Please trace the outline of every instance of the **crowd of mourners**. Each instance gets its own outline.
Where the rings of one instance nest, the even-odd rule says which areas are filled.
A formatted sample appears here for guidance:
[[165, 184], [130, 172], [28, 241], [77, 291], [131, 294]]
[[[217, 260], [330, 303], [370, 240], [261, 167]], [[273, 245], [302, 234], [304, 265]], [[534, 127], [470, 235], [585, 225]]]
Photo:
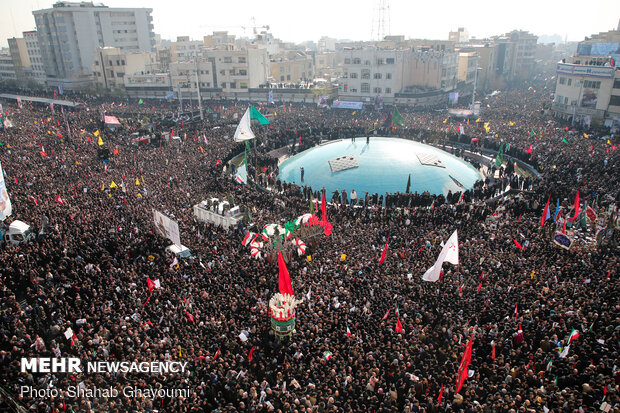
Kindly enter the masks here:
[[[177, 103], [146, 99], [142, 102], [82, 97], [89, 110], [72, 110], [21, 102], [3, 101], [4, 116], [14, 124], [0, 133], [0, 160], [14, 211], [4, 224], [20, 219], [44, 234], [25, 244], [0, 246], [0, 409], [48, 412], [476, 412], [620, 412], [618, 357], [620, 335], [617, 230], [603, 245], [595, 243], [596, 221], [580, 228], [569, 251], [554, 244], [556, 199], [563, 217], [572, 217], [577, 190], [581, 206], [609, 216], [603, 225], [613, 229], [620, 181], [617, 134], [602, 139], [553, 118], [547, 110], [551, 88], [541, 80], [484, 99], [480, 121], [449, 119], [445, 111], [399, 109], [405, 126], [386, 124], [386, 112], [337, 110], [289, 102], [272, 107], [254, 103], [270, 120], [270, 125], [252, 126], [257, 136], [250, 152], [250, 184], [240, 185], [227, 172], [227, 161], [244, 149], [231, 136], [248, 103], [233, 100], [205, 101], [206, 120], [166, 125], [161, 120], [177, 111]], [[361, 197], [354, 207], [344, 196], [327, 193], [327, 218], [334, 231], [313, 241], [304, 255], [288, 261], [293, 290], [303, 303], [298, 306], [295, 332], [288, 338], [278, 340], [272, 332], [266, 304], [279, 287], [277, 263], [253, 258], [242, 242], [247, 230], [289, 221], [311, 210], [310, 199], [320, 200], [322, 190], [279, 181], [274, 149], [294, 153], [328, 140], [379, 135], [417, 139], [469, 156], [484, 154], [489, 162], [476, 158], [486, 177], [462, 195], [396, 194]], [[76, 357], [86, 361], [188, 361], [184, 374], [21, 373], [21, 357]], [[19, 393], [21, 387], [66, 389], [81, 383], [87, 388], [191, 388], [188, 397], [148, 397], [40, 398]], [[246, 222], [228, 230], [195, 220], [193, 205], [212, 197], [231, 200], [245, 209]], [[175, 259], [153, 223], [153, 208], [179, 222], [181, 240], [194, 257]], [[444, 264], [440, 282], [423, 282], [422, 277], [454, 230], [459, 230], [459, 265]], [[181, 139], [142, 146], [133, 139], [144, 134], [148, 123], [159, 137], [163, 131]], [[473, 340], [468, 378], [456, 393], [459, 366], [469, 340]], [[119, 117], [122, 126], [113, 132], [102, 125], [101, 112]], [[495, 155], [502, 143], [506, 153], [501, 171], [496, 171]], [[147, 277], [162, 283], [149, 299]], [[550, 196], [550, 219], [541, 227], [541, 215]], [[565, 352], [571, 331], [580, 332]], [[101, 149], [108, 149], [109, 162], [100, 158]], [[67, 339], [64, 333], [70, 326], [76, 338]], [[387, 242], [385, 262], [378, 262]]]

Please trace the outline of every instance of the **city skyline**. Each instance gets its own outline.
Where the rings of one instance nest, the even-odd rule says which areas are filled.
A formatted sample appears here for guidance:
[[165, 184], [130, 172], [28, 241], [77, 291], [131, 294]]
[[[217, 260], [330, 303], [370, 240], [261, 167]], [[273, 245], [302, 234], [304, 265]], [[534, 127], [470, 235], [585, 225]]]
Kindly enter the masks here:
[[[318, 41], [321, 36], [358, 41], [370, 40], [373, 33], [373, 23], [377, 17], [376, 0], [353, 1], [347, 0], [336, 2], [318, 1], [308, 10], [291, 7], [291, 2], [275, 0], [265, 4], [243, 0], [235, 3], [234, 11], [229, 4], [211, 3], [198, 3], [187, 0], [172, 2], [157, 0], [107, 0], [102, 3], [110, 7], [141, 7], [153, 9], [154, 32], [161, 35], [162, 39], [172, 40], [185, 35], [198, 40], [214, 31], [226, 30], [238, 37], [251, 36], [254, 31], [250, 28], [254, 21], [257, 26], [269, 26], [269, 31], [277, 38], [287, 42]], [[578, 41], [593, 34], [617, 28], [620, 15], [620, 6], [614, 0], [595, 0], [587, 13], [577, 13], [581, 4], [574, 0], [564, 1], [560, 9], [551, 2], [537, 2], [525, 0], [511, 10], [506, 4], [488, 0], [478, 1], [468, 7], [442, 16], [451, 4], [456, 8], [459, 2], [412, 4], [404, 0], [392, 0], [390, 4], [389, 35], [403, 35], [407, 38], [448, 39], [448, 33], [462, 27], [467, 29], [471, 37], [482, 38], [505, 33], [515, 29], [528, 31], [536, 35], [558, 35], [569, 41]], [[4, 12], [0, 18], [0, 47], [7, 47], [7, 38], [22, 37], [22, 32], [36, 28], [32, 11], [51, 7], [57, 1], [30, 0], [19, 2], [0, 0]], [[435, 20], [428, 16], [439, 16]]]

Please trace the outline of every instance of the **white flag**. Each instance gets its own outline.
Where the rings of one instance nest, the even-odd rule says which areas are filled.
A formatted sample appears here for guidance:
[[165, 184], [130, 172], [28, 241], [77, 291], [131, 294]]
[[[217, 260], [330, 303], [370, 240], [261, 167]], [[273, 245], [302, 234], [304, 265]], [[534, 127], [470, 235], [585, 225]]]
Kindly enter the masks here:
[[12, 214], [12, 207], [11, 200], [6, 187], [5, 178], [4, 180], [5, 174], [0, 163], [0, 221], [2, 221], [6, 218]]
[[458, 237], [457, 230], [455, 230], [443, 247], [434, 265], [427, 270], [423, 276], [423, 281], [435, 282], [439, 280], [443, 262], [448, 262], [455, 265], [459, 264]]
[[246, 184], [247, 182], [247, 168], [245, 163], [244, 163], [239, 166], [237, 170], [236, 177], [237, 182], [241, 183], [242, 184]]
[[454, 265], [459, 265], [459, 258], [458, 237], [457, 230], [455, 230], [446, 243], [443, 248], [442, 251], [446, 250], [445, 257], [443, 261], [446, 262], [446, 261]]
[[71, 339], [73, 336], [73, 331], [71, 327], [69, 327], [64, 333], [66, 339]]
[[306, 295], [307, 300], [310, 301], [311, 297], [311, 285]]
[[234, 141], [238, 142], [253, 139], [255, 138], [255, 136], [251, 129], [250, 109], [248, 108], [244, 114], [236, 129], [234, 136]]

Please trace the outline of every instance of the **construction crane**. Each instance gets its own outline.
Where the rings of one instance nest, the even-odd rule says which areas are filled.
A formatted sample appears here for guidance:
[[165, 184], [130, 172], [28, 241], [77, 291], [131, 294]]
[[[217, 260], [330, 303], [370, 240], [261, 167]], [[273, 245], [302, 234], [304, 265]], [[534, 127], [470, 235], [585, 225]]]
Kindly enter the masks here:
[[258, 29], [265, 30], [269, 30], [269, 25], [257, 25], [254, 17], [252, 17], [250, 21], [250, 25], [246, 26], [240, 25], [227, 26], [217, 25], [202, 25], [198, 27], [202, 28], [206, 28], [227, 29], [236, 29], [240, 28], [244, 30], [244, 35], [248, 29], [252, 29], [254, 35], [258, 35]]

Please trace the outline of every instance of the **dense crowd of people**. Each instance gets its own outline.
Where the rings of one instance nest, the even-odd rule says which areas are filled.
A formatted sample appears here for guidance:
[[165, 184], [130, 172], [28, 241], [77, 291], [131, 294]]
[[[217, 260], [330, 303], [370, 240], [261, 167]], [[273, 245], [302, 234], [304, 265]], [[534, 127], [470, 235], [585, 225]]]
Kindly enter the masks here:
[[[485, 98], [480, 121], [447, 119], [446, 112], [400, 109], [405, 126], [391, 127], [382, 112], [334, 110], [304, 104], [256, 105], [272, 123], [254, 128], [257, 138], [250, 154], [250, 184], [242, 185], [223, 172], [228, 160], [244, 149], [231, 138], [247, 104], [231, 100], [202, 102], [210, 115], [204, 122], [174, 124], [172, 134], [182, 138], [156, 146], [135, 144], [131, 136], [149, 123], [158, 135], [164, 130], [160, 120], [177, 110], [173, 103], [147, 100], [142, 103], [83, 97], [89, 111], [71, 110], [3, 101], [5, 116], [15, 125], [0, 132], [0, 159], [14, 211], [4, 223], [19, 219], [32, 225], [38, 233], [46, 222], [46, 234], [20, 246], [7, 243], [0, 248], [0, 408], [47, 412], [202, 412], [544, 412], [620, 411], [618, 360], [619, 325], [617, 230], [606, 245], [593, 243], [595, 224], [580, 230], [570, 251], [553, 244], [555, 199], [568, 217], [578, 190], [581, 204], [609, 214], [608, 227], [612, 228], [620, 181], [617, 135], [602, 140], [574, 133], [544, 110], [550, 91], [542, 81]], [[327, 140], [377, 133], [492, 154], [503, 144], [510, 163], [502, 178], [492, 173], [463, 194], [435, 197], [428, 194], [389, 195], [390, 201], [365, 200], [354, 207], [336, 198], [326, 208], [334, 233], [310, 244], [305, 255], [288, 261], [294, 292], [305, 301], [298, 307], [295, 334], [279, 341], [271, 330], [266, 304], [278, 288], [278, 265], [267, 260], [253, 259], [242, 241], [248, 229], [291, 220], [310, 211], [309, 198], [320, 199], [320, 190], [278, 181], [274, 150], [299, 151]], [[84, 374], [20, 372], [21, 357], [76, 357], [82, 360], [188, 361], [187, 373], [160, 375], [137, 373]], [[191, 388], [189, 397], [146, 397], [40, 398], [20, 393], [21, 386], [62, 389], [82, 383], [86, 387]], [[196, 221], [192, 207], [211, 197], [232, 199], [247, 211], [245, 224], [229, 230]], [[179, 222], [181, 242], [192, 250], [192, 258], [174, 260], [153, 223], [153, 208]], [[442, 280], [434, 283], [421, 280], [454, 229], [459, 231], [460, 264], [444, 264]], [[457, 379], [460, 361], [470, 339], [473, 343], [469, 376], [457, 394]], [[101, 122], [100, 109], [121, 119], [122, 127], [110, 132]], [[513, 167], [512, 158], [534, 166], [539, 177]], [[541, 214], [550, 196], [552, 217], [541, 227]], [[148, 301], [147, 277], [161, 282]], [[103, 162], [97, 154], [101, 148], [109, 149], [109, 161]], [[580, 333], [565, 352], [572, 329]], [[71, 326], [76, 337], [67, 339], [63, 333]], [[504, 192], [506, 184], [525, 190]], [[385, 262], [378, 261], [387, 242]]]

